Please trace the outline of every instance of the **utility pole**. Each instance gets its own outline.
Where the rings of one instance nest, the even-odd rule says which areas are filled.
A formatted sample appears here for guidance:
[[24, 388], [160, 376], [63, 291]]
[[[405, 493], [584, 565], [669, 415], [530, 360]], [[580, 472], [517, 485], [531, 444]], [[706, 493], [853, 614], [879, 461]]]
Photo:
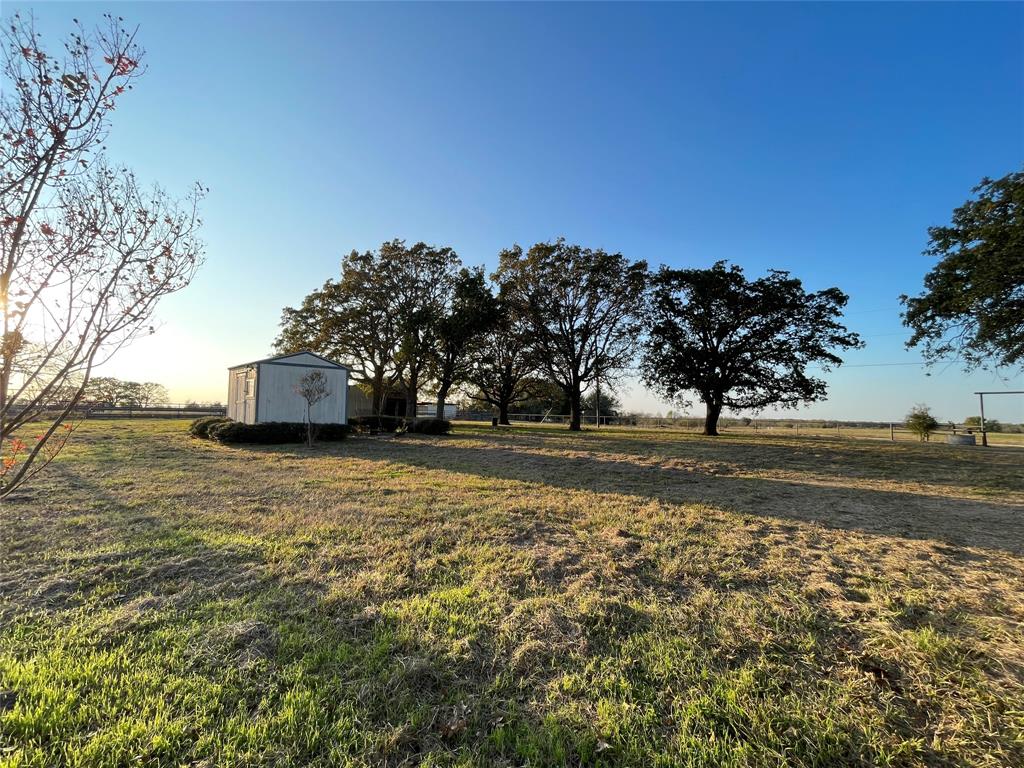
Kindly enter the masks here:
[[596, 388], [595, 407], [596, 428], [600, 428], [600, 386], [599, 371], [595, 371], [595, 384]]

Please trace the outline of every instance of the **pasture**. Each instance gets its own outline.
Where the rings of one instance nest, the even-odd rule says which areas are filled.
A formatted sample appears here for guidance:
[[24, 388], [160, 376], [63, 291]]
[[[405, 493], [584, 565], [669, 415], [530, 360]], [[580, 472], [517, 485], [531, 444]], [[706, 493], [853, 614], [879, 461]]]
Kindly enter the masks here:
[[360, 438], [329, 446], [234, 448], [189, 438], [181, 421], [88, 422], [42, 480], [2, 504], [0, 522], [0, 766], [363, 766], [628, 766], [1024, 765], [1024, 451], [758, 433], [708, 438], [673, 430], [604, 429], [577, 434], [541, 426], [499, 430], [461, 423], [451, 437]]

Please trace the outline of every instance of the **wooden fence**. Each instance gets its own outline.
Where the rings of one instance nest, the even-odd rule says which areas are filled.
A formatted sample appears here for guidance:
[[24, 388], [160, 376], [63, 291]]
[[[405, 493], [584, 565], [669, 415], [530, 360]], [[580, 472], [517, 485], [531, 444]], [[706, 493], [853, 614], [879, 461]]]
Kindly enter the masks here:
[[76, 412], [84, 418], [95, 419], [175, 418], [193, 419], [209, 415], [226, 415], [226, 407], [221, 405], [177, 404], [170, 404], [147, 406], [115, 406], [88, 404], [76, 408]]

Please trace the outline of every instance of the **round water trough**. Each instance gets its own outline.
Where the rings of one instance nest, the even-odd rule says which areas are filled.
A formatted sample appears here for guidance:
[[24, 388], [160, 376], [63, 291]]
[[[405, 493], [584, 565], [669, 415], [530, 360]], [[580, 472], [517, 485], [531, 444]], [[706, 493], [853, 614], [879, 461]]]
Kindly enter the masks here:
[[946, 439], [947, 444], [954, 445], [976, 445], [976, 435], [972, 434], [949, 434]]

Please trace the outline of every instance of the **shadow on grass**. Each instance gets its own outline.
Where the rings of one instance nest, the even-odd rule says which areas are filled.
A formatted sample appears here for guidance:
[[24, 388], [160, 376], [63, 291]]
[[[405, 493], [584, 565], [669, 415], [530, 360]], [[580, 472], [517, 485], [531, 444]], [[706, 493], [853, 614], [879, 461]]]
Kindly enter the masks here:
[[[454, 629], [468, 630], [457, 621], [434, 632], [433, 622], [446, 622], [445, 610], [466, 613], [482, 609], [470, 591], [412, 594], [405, 608], [328, 591], [328, 580], [311, 577], [300, 558], [290, 563], [267, 556], [276, 543], [254, 538], [250, 545], [211, 545], [201, 521], [127, 505], [80, 473], [58, 464], [51, 482], [72, 482], [95, 502], [106, 533], [97, 552], [88, 542], [51, 558], [24, 558], [0, 577], [0, 637], [22, 636], [15, 649], [0, 642], [0, 688], [9, 690], [0, 714], [0, 746], [15, 750], [34, 744], [43, 763], [60, 762], [67, 744], [78, 743], [100, 764], [126, 753], [143, 762], [164, 759], [180, 762], [307, 765], [354, 758], [381, 765], [449, 764], [456, 754], [471, 755], [476, 765], [527, 759], [546, 765], [593, 764], [600, 736], [591, 729], [535, 713], [530, 694], [497, 662], [495, 627], [472, 626], [472, 639], [455, 655], [445, 649]], [[18, 537], [18, 528], [53, 525], [53, 519], [23, 515], [7, 533]], [[60, 717], [54, 693], [75, 702], [75, 716]], [[48, 545], [68, 546], [51, 527]], [[111, 657], [121, 664], [103, 674]], [[16, 672], [13, 658], [28, 662]]]
[[[65, 743], [93, 743], [95, 763], [127, 754], [149, 763], [335, 764], [350, 759], [377, 765], [648, 764], [656, 753], [665, 761], [725, 762], [787, 753], [796, 764], [859, 764], [882, 761], [851, 709], [827, 730], [818, 728], [816, 712], [791, 707], [792, 689], [823, 695], [830, 689], [818, 673], [850, 638], [842, 621], [824, 608], [792, 605], [764, 609], [763, 617], [780, 623], [769, 651], [748, 637], [726, 641], [710, 628], [657, 625], [648, 608], [601, 600], [580, 617], [577, 641], [545, 660], [546, 668], [521, 663], [499, 637], [502, 612], [469, 589], [411, 585], [405, 601], [384, 601], [331, 591], [325, 578], [311, 576], [301, 559], [277, 559], [272, 539], [216, 544], [218, 531], [204, 527], [201, 508], [182, 516], [127, 503], [89, 478], [86, 468], [58, 465], [53, 482], [72, 484], [95, 503], [87, 514], [103, 534], [99, 553], [88, 548], [40, 560], [22, 557], [0, 586], [6, 606], [0, 626], [18, 647], [0, 650], [0, 685], [15, 690], [14, 717], [4, 712], [4, 746], [37, 745], [55, 763]], [[556, 459], [501, 449], [466, 448], [449, 441], [411, 441], [374, 448], [354, 443], [330, 452], [560, 487], [686, 501], [699, 500], [680, 472], [591, 459]], [[915, 704], [907, 703], [875, 723], [909, 741], [917, 735]], [[881, 689], [897, 690], [900, 672], [870, 659], [861, 663]], [[29, 717], [56, 705], [49, 693], [70, 691], [77, 705], [73, 717]], [[20, 527], [50, 526], [44, 510], [33, 510], [16, 524]], [[791, 663], [807, 656], [806, 634], [812, 635], [816, 665]], [[547, 685], [561, 674], [568, 678], [556, 691]], [[104, 679], [110, 655], [121, 661]], [[595, 711], [605, 719], [601, 729], [589, 719]], [[51, 536], [33, 547], [60, 546]]]
[[777, 432], [762, 436], [724, 433], [715, 438], [679, 431], [633, 433], [614, 429], [568, 433], [564, 427], [532, 428], [511, 428], [496, 432], [484, 428], [468, 427], [459, 433], [495, 442], [505, 440], [517, 446], [562, 450], [570, 447], [589, 451], [618, 453], [639, 458], [690, 459], [748, 469], [827, 473], [859, 478], [894, 481], [918, 480], [940, 487], [977, 487], [986, 491], [1024, 493], [1024, 475], [1020, 472], [1024, 454], [1019, 448], [1006, 447], [974, 448], [941, 444], [899, 443], [861, 439], [839, 439], [823, 436], [795, 436]]
[[787, 480], [742, 477], [587, 456], [569, 457], [532, 453], [528, 449], [496, 445], [466, 447], [453, 440], [409, 440], [392, 443], [387, 451], [373, 456], [428, 470], [442, 470], [587, 492], [630, 495], [675, 504], [709, 504], [755, 516], [770, 516], [816, 523], [830, 528], [933, 541], [961, 546], [989, 548], [1016, 554], [1024, 554], [1024, 510], [1022, 506], [914, 493], [863, 488], [838, 487]]

